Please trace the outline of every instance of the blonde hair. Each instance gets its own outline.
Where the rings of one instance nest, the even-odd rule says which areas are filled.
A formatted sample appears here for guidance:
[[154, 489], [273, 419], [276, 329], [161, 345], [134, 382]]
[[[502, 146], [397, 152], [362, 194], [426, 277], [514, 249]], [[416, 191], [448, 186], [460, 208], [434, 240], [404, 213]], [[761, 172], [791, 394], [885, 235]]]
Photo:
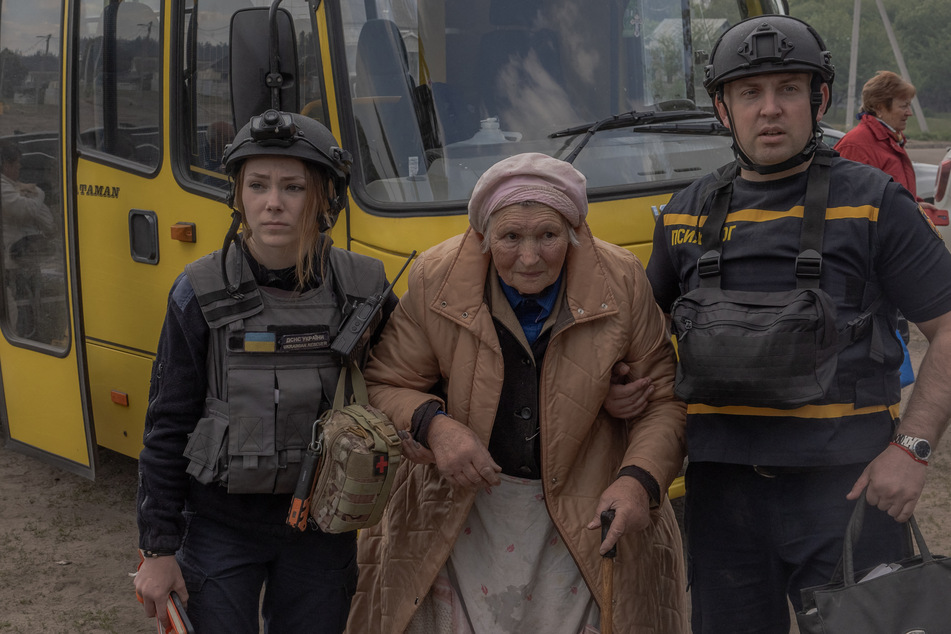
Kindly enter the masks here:
[[862, 90], [862, 102], [861, 111], [878, 117], [883, 110], [888, 110], [895, 99], [912, 99], [916, 93], [915, 87], [893, 72], [889, 71], [878, 71], [875, 76], [866, 82]]
[[[306, 190], [304, 207], [305, 211], [300, 217], [300, 237], [295, 268], [297, 283], [297, 290], [301, 291], [309, 287], [315, 280], [315, 258], [319, 265], [319, 276], [325, 277], [324, 264], [331, 243], [330, 239], [322, 240], [321, 226], [331, 226], [331, 201], [335, 195], [332, 181], [323, 169], [310, 162], [301, 160], [305, 168], [305, 180]], [[247, 223], [241, 193], [242, 192], [247, 161], [243, 162], [235, 179], [234, 190], [234, 208], [241, 213], [241, 233], [246, 243], [253, 235], [252, 229]]]

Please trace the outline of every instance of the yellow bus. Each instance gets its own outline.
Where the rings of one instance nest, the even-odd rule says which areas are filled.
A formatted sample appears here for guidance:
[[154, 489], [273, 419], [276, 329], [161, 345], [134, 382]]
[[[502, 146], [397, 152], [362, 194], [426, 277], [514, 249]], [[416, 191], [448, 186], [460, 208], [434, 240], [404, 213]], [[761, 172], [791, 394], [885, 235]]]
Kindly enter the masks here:
[[712, 117], [701, 83], [706, 52], [725, 27], [751, 12], [782, 10], [783, 0], [741, 0], [739, 12], [734, 0], [92, 0], [5, 0], [0, 6], [0, 233], [4, 250], [0, 272], [0, 418], [8, 446], [93, 478], [98, 446], [135, 457], [140, 449], [150, 373], [170, 286], [187, 263], [221, 246], [229, 221], [220, 157], [223, 147], [250, 116], [272, 106], [304, 113], [325, 123], [354, 157], [351, 197], [333, 232], [335, 244], [383, 259], [391, 276], [412, 249], [422, 250], [466, 228], [465, 200], [482, 171], [505, 156], [531, 150], [570, 160], [588, 177], [593, 232], [648, 259], [655, 214], [677, 189], [732, 158], [729, 140]]

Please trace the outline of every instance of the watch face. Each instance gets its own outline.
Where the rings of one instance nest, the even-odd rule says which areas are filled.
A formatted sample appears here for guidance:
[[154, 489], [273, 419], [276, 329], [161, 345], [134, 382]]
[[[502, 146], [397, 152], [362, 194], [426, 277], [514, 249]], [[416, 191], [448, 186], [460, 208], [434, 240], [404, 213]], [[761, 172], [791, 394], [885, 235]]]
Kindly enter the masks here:
[[930, 444], [925, 440], [920, 440], [914, 444], [913, 450], [920, 459], [924, 459], [928, 458], [931, 452]]

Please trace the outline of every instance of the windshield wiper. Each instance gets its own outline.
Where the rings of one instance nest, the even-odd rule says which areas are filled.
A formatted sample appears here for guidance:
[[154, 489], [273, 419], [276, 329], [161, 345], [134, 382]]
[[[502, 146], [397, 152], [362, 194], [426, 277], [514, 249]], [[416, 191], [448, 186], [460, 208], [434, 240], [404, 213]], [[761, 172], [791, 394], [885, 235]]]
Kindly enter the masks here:
[[687, 122], [663, 123], [654, 123], [634, 126], [633, 130], [640, 132], [665, 133], [700, 134], [709, 134], [729, 136], [730, 132], [728, 128], [718, 121], [689, 121]]
[[[669, 125], [696, 119], [708, 119], [712, 117], [711, 113], [700, 110], [663, 110], [663, 104], [658, 104], [658, 109], [639, 112], [635, 110], [624, 113], [612, 115], [601, 120], [564, 129], [550, 134], [548, 138], [557, 138], [585, 133], [575, 148], [564, 160], [569, 163], [573, 163], [593, 135], [600, 130], [616, 129], [629, 126], [635, 129], [641, 129], [659, 124]], [[657, 131], [673, 131], [671, 130], [661, 130], [659, 125]]]

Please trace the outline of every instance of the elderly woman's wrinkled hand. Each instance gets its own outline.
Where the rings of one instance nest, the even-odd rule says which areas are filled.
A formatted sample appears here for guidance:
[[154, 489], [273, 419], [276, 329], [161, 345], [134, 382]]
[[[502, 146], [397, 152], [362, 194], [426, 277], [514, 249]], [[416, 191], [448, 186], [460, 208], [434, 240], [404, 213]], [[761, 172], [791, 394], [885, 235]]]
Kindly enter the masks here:
[[435, 458], [436, 465], [441, 475], [451, 483], [464, 488], [480, 488], [499, 485], [501, 481], [498, 475], [502, 468], [493, 460], [487, 449], [472, 430], [447, 416], [437, 415], [430, 425], [428, 441]]
[[646, 409], [654, 390], [649, 377], [644, 377], [633, 380], [629, 377], [630, 367], [623, 362], [618, 362], [612, 370], [611, 384], [603, 405], [608, 414], [615, 418], [629, 420], [641, 415]]
[[635, 532], [643, 530], [650, 524], [650, 516], [649, 512], [650, 504], [649, 496], [644, 488], [636, 479], [626, 476], [622, 476], [609, 486], [602, 494], [594, 516], [587, 526], [588, 530], [601, 529], [600, 515], [604, 510], [615, 509], [615, 517], [607, 534], [599, 549], [601, 555], [607, 553], [617, 542], [622, 535], [628, 532]]
[[419, 464], [435, 464], [435, 456], [431, 450], [426, 448], [413, 438], [409, 431], [401, 430], [397, 432], [401, 440], [401, 452], [403, 457], [412, 462]]

